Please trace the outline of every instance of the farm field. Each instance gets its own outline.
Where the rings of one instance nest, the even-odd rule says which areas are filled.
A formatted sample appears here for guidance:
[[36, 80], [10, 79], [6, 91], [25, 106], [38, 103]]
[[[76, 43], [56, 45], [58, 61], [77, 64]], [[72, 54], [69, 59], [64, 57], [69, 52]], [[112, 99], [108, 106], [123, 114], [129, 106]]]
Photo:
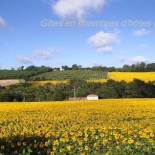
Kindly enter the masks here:
[[29, 81], [31, 82], [28, 82], [34, 86], [43, 86], [47, 84], [54, 84], [52, 85], [63, 84], [61, 83], [65, 84], [69, 82], [66, 80], [61, 81], [59, 80], [46, 80], [44, 81]]
[[66, 71], [55, 71], [44, 73], [34, 76], [31, 77], [30, 80], [51, 80], [55, 81], [60, 80], [69, 80], [76, 79], [87, 80], [102, 79], [106, 79], [107, 77], [107, 73], [102, 71], [98, 71], [86, 70], [68, 70]]
[[[104, 83], [111, 79], [116, 81], [120, 81], [125, 80], [123, 81], [130, 82], [134, 80], [132, 79], [138, 79], [142, 80], [146, 82], [153, 81], [155, 81], [155, 72], [108, 72], [108, 73], [97, 71], [91, 71], [86, 70], [82, 71], [57, 71], [45, 73], [32, 77], [30, 81], [27, 82], [36, 86], [41, 86], [45, 85], [49, 83], [54, 84], [59, 84], [63, 83], [65, 84], [70, 81], [68, 80], [74, 79], [78, 79], [85, 80], [90, 83]], [[25, 80], [17, 80], [11, 79], [13, 80], [0, 80], [0, 86], [6, 86], [13, 85], [21, 83]]]
[[0, 86], [4, 87], [7, 86], [15, 85], [23, 83], [25, 83], [25, 80], [0, 80]]
[[[138, 79], [142, 80], [146, 82], [151, 81], [155, 81], [155, 72], [110, 72], [106, 73], [101, 71], [87, 71], [89, 70], [80, 71], [76, 70], [78, 71], [61, 71], [63, 72], [58, 71], [46, 73], [44, 73], [38, 76], [38, 78], [42, 78], [47, 77], [47, 79], [45, 78], [46, 80], [51, 81], [57, 81], [61, 80], [64, 81], [74, 79], [88, 80], [86, 81], [91, 82], [99, 82], [103, 83], [110, 79], [117, 81], [119, 81], [123, 80], [127, 82], [130, 82], [134, 80], [132, 79]], [[33, 77], [36, 78], [37, 78], [37, 76]], [[49, 79], [51, 80], [48, 80]]]
[[134, 155], [155, 154], [155, 99], [107, 99], [109, 100], [89, 101], [73, 101], [29, 103], [0, 103], [0, 154], [4, 155], [13, 154], [39, 154], [44, 155], [48, 154], [53, 155], [70, 154], [77, 155], [75, 154], [87, 155], [91, 154], [126, 155]]
[[[33, 81], [27, 82], [33, 85], [34, 86], [43, 86], [47, 84], [51, 84], [56, 85], [61, 84], [65, 84], [69, 83], [69, 80], [47, 80], [43, 81]], [[105, 79], [100, 79], [98, 80], [85, 80], [89, 83], [104, 83], [108, 81]]]
[[[111, 79], [111, 80], [120, 81], [125, 80], [123, 81], [130, 82], [134, 80], [134, 79], [138, 79], [146, 82], [153, 81], [155, 81], [155, 72], [108, 72], [107, 74], [107, 78], [105, 78], [105, 75], [102, 79], [101, 76], [98, 80], [97, 78], [95, 79], [90, 79], [86, 80], [87, 82], [92, 83], [104, 83]], [[69, 81], [67, 80], [46, 80], [42, 81], [33, 81], [29, 82], [36, 86], [40, 85], [44, 85], [48, 83], [55, 84], [66, 83]]]
[[146, 82], [151, 81], [155, 81], [155, 72], [109, 72], [108, 75], [108, 79], [111, 79], [117, 81], [125, 80], [123, 81], [130, 82], [134, 80], [132, 79], [136, 79], [134, 78], [142, 80]]

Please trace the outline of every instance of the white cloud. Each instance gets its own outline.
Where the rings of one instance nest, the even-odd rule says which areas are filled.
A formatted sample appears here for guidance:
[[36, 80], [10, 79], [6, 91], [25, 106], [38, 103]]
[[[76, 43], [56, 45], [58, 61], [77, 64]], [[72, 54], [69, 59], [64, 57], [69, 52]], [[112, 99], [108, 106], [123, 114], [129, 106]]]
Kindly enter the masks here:
[[0, 16], [0, 28], [6, 27], [6, 21], [4, 20], [5, 19]]
[[52, 49], [42, 49], [38, 50], [35, 54], [35, 56], [42, 59], [47, 59], [45, 60], [53, 58], [55, 56], [56, 50], [51, 48]]
[[144, 62], [146, 63], [151, 62], [150, 59], [147, 58], [143, 56], [137, 56], [133, 57], [121, 56], [120, 59], [121, 63], [131, 64], [135, 64], [139, 63]]
[[150, 60], [148, 58], [141, 56], [138, 56], [134, 57], [130, 60], [135, 63], [148, 62]]
[[99, 10], [98, 9], [103, 7], [105, 4], [106, 0], [58, 0], [53, 4], [52, 8], [55, 13], [56, 14], [60, 17], [64, 18], [69, 17], [74, 17], [78, 19], [83, 19], [83, 17], [89, 13], [89, 11], [95, 10]]
[[34, 51], [31, 55], [27, 56], [19, 56], [17, 57], [17, 61], [21, 64], [25, 65], [28, 64], [32, 64], [34, 63], [36, 59], [44, 60], [48, 60], [54, 57], [56, 53], [56, 50], [51, 48], [47, 49], [40, 49], [35, 52]]
[[32, 64], [33, 63], [32, 58], [24, 56], [21, 56], [17, 57], [17, 60], [19, 63], [24, 65], [25, 64]]
[[105, 53], [112, 52], [113, 48], [113, 45], [117, 43], [119, 40], [116, 34], [114, 33], [108, 33], [101, 31], [92, 36], [88, 39], [89, 43], [90, 43], [95, 47], [96, 51]]
[[144, 29], [135, 30], [133, 33], [135, 36], [140, 37], [148, 35], [148, 34], [151, 32], [147, 30], [143, 28]]

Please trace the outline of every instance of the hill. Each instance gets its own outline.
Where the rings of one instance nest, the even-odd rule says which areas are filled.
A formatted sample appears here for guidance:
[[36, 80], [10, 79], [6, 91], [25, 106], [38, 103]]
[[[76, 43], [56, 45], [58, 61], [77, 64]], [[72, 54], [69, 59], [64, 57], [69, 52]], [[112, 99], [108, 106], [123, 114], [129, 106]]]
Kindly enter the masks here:
[[86, 80], [93, 80], [106, 79], [107, 77], [107, 73], [102, 71], [85, 70], [67, 70], [65, 71], [56, 71], [48, 72], [37, 75], [31, 77], [30, 80], [71, 80], [75, 79]]
[[[151, 81], [151, 82], [155, 81], [155, 72], [108, 72], [108, 73], [100, 71], [84, 71], [78, 70], [80, 71], [67, 71], [59, 72], [61, 71], [50, 72], [42, 74], [32, 77], [33, 80], [38, 80], [36, 81], [31, 81], [30, 83], [37, 86], [40, 85], [44, 85], [48, 83], [55, 84], [66, 83], [70, 81], [67, 81], [73, 78], [78, 78], [84, 80], [85, 80], [90, 83], [104, 83], [108, 81], [108, 80], [121, 81], [131, 82], [135, 79], [138, 79], [147, 82]], [[52, 80], [49, 80], [50, 79]]]

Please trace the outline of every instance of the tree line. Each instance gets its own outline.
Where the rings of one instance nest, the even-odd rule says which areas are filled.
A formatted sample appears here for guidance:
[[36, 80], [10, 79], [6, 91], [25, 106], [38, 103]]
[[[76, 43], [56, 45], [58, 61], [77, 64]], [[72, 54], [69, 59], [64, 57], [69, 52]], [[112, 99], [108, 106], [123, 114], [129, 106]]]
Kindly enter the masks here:
[[73, 80], [71, 81], [67, 84], [61, 84], [55, 85], [51, 84], [47, 84], [43, 86], [39, 86], [37, 87], [27, 83], [25, 84], [16, 85], [8, 87], [0, 87], [0, 100], [1, 102], [8, 101], [17, 101], [21, 102], [28, 101], [56, 101], [67, 100], [71, 97], [74, 97], [74, 93], [73, 89], [75, 88], [77, 98], [78, 97], [85, 97], [90, 94], [94, 94], [98, 95], [100, 99], [109, 98], [154, 98], [155, 96], [155, 86], [153, 82], [150, 82], [146, 83], [143, 81], [136, 79], [129, 83], [128, 83], [124, 81], [119, 82], [111, 80], [110, 80], [105, 83], [89, 83], [85, 81], [81, 80]]
[[129, 65], [125, 65], [121, 67], [110, 67], [102, 66], [84, 67], [80, 66], [82, 65], [74, 64], [70, 67], [66, 65], [66, 66], [57, 67], [41, 66], [34, 66], [34, 65], [26, 67], [22, 66], [16, 69], [15, 68], [7, 69], [0, 69], [0, 79], [20, 79], [31, 80], [32, 78], [32, 77], [43, 74], [44, 73], [50, 73], [55, 71], [59, 72], [60, 71], [68, 71], [83, 70], [94, 71], [111, 72], [152, 72], [150, 71], [154, 72], [155, 70], [155, 63], [153, 63], [147, 64], [143, 62], [141, 63]]
[[31, 66], [24, 68], [26, 67], [22, 66], [17, 69], [11, 68], [13, 69], [1, 69], [0, 72], [0, 79], [22, 79], [29, 80], [30, 78], [30, 77], [43, 73], [52, 71], [52, 68], [44, 66], [39, 67], [35, 66]]

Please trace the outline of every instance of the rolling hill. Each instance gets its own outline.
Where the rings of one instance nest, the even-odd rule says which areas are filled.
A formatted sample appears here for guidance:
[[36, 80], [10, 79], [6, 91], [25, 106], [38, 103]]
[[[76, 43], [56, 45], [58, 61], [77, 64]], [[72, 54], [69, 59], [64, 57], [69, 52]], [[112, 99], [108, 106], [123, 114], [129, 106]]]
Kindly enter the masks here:
[[98, 71], [86, 70], [67, 70], [65, 71], [55, 71], [43, 73], [35, 76], [33, 76], [29, 79], [32, 80], [71, 80], [75, 79], [86, 80], [93, 80], [106, 79], [107, 77], [107, 73], [102, 71]]

